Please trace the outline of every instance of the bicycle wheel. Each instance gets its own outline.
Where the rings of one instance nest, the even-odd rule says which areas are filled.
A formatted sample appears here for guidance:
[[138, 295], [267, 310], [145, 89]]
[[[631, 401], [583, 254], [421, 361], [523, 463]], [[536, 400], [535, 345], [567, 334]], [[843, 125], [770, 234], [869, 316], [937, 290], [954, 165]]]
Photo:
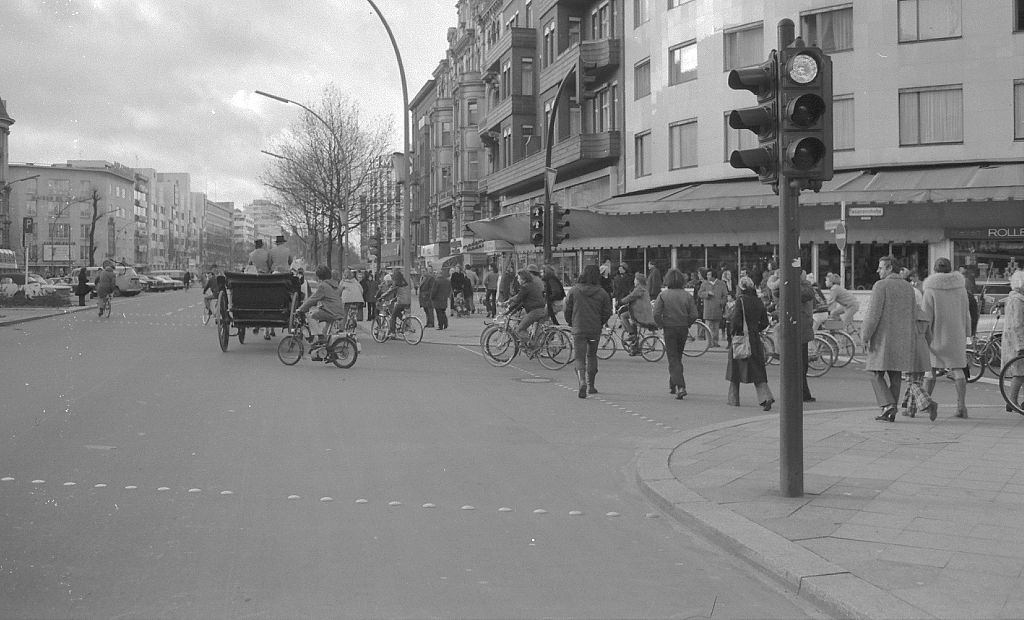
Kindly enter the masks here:
[[695, 322], [690, 327], [688, 336], [682, 352], [686, 357], [698, 357], [702, 355], [709, 349], [711, 340], [711, 332], [709, 327], [702, 322]]
[[[213, 316], [213, 312], [212, 308], [204, 308], [203, 313], [202, 322], [204, 326], [208, 325]], [[211, 299], [211, 307], [214, 302]]]
[[304, 353], [304, 345], [299, 337], [292, 335], [287, 335], [281, 339], [277, 348], [277, 354], [281, 362], [287, 365], [295, 365], [302, 357]]
[[482, 349], [489, 333], [500, 328], [495, 324], [487, 324], [482, 330], [480, 335], [479, 342]]
[[402, 336], [407, 344], [412, 345], [417, 345], [422, 341], [423, 335], [423, 325], [419, 318], [414, 316], [407, 316], [403, 318], [401, 326]]
[[371, 330], [371, 335], [374, 340], [379, 343], [385, 342], [388, 338], [387, 334], [388, 328], [387, 318], [382, 315], [378, 315], [374, 320]]
[[537, 357], [542, 366], [551, 370], [559, 370], [568, 364], [572, 359], [572, 342], [562, 331], [555, 329], [548, 329], [542, 336], [542, 340]]
[[966, 353], [967, 367], [965, 368], [966, 378], [968, 383], [973, 383], [978, 381], [984, 373], [987, 364], [982, 362], [981, 350], [985, 348], [983, 344], [979, 349], [976, 344], [974, 347], [967, 349]]
[[518, 353], [519, 349], [518, 343], [511, 332], [502, 328], [493, 331], [488, 335], [483, 348], [485, 358], [490, 364], [500, 367], [508, 365], [515, 357]]
[[[1001, 370], [999, 374], [999, 383], [1001, 395], [1007, 405], [1019, 414], [1024, 415], [1024, 401], [1022, 401], [1021, 388], [1020, 382], [1015, 387], [1014, 384], [1015, 380], [1019, 382], [1022, 377], [1016, 376], [1012, 376], [1008, 373], [1013, 373], [1017, 375], [1024, 373], [1024, 355], [1018, 355], [1010, 360]], [[1012, 393], [1014, 386], [1017, 390], [1016, 394]]]
[[832, 337], [838, 343], [836, 367], [845, 367], [852, 361], [856, 353], [856, 344], [850, 335], [844, 332], [832, 332]]
[[610, 359], [615, 354], [617, 347], [614, 334], [609, 330], [603, 330], [601, 336], [599, 337], [596, 355], [599, 359], [604, 360]]
[[807, 376], [812, 377], [820, 377], [827, 373], [835, 363], [835, 349], [824, 339], [817, 335], [814, 339], [807, 343], [808, 351], [808, 367]]
[[349, 368], [353, 366], [358, 356], [358, 347], [355, 339], [349, 336], [338, 338], [328, 349], [328, 359], [336, 366], [340, 368]]
[[835, 354], [833, 357], [833, 366], [838, 365], [839, 345], [838, 341], [829, 333], [824, 331], [816, 331], [814, 334], [815, 338], [819, 338], [825, 342], [832, 349]]
[[778, 364], [780, 360], [775, 344], [774, 338], [768, 333], [765, 332], [760, 334], [761, 342], [764, 349], [765, 359], [766, 365], [771, 365]]
[[992, 339], [987, 343], [983, 352], [983, 357], [989, 370], [995, 375], [999, 375], [1002, 369], [1001, 360], [1001, 349], [1002, 351], [1001, 338], [997, 335], [993, 335]]
[[658, 362], [665, 356], [665, 348], [664, 341], [658, 336], [654, 334], [650, 334], [641, 340], [639, 346], [642, 357], [649, 362]]

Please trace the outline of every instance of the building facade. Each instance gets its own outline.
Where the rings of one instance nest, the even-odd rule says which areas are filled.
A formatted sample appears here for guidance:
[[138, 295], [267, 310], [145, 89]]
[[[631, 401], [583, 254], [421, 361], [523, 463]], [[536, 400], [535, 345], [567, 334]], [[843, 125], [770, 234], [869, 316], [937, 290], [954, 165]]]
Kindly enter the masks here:
[[201, 219], [201, 243], [200, 262], [203, 269], [207, 269], [212, 263], [222, 267], [230, 266], [231, 262], [233, 235], [233, 222], [234, 202], [219, 202], [210, 200], [203, 195], [204, 207]]

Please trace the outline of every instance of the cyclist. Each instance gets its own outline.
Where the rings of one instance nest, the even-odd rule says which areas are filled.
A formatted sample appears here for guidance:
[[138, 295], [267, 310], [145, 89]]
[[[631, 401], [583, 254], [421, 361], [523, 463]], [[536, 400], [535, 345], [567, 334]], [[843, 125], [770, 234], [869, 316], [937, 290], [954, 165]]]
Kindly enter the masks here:
[[828, 298], [828, 303], [831, 310], [830, 316], [834, 319], [841, 319], [847, 332], [851, 331], [854, 316], [859, 310], [860, 306], [853, 294], [841, 286], [840, 281], [840, 275], [833, 273], [826, 274], [826, 285], [829, 291]]
[[202, 290], [205, 310], [207, 314], [213, 314], [213, 310], [211, 304], [211, 300], [218, 298], [223, 285], [221, 281], [223, 275], [218, 268], [218, 265], [215, 263], [211, 265], [211, 269], [207, 274], [206, 281]]
[[623, 326], [628, 334], [626, 342], [629, 354], [634, 356], [639, 354], [637, 335], [637, 325], [648, 327], [655, 326], [653, 307], [647, 287], [647, 279], [643, 273], [637, 272], [634, 277], [634, 289], [622, 299], [618, 310]]
[[520, 308], [524, 309], [526, 313], [517, 328], [515, 334], [522, 343], [529, 343], [528, 329], [533, 323], [541, 321], [547, 318], [547, 308], [543, 291], [543, 284], [539, 278], [532, 274], [538, 269], [532, 264], [517, 273], [517, 278], [520, 285], [519, 291], [509, 299], [509, 309], [507, 313], [512, 313]]
[[101, 317], [105, 303], [109, 303], [109, 298], [113, 293], [115, 289], [115, 279], [112, 262], [108, 259], [103, 261], [102, 265], [103, 269], [98, 272], [95, 282], [95, 290], [100, 300], [99, 307], [99, 313]]
[[324, 344], [326, 340], [326, 335], [331, 322], [345, 317], [345, 307], [342, 301], [342, 294], [340, 284], [332, 278], [332, 270], [325, 265], [321, 265], [316, 268], [315, 274], [319, 280], [319, 284], [315, 292], [307, 298], [296, 311], [302, 314], [319, 302], [319, 308], [309, 317], [321, 323], [321, 333], [317, 335], [318, 344]]
[[386, 298], [392, 300], [390, 311], [389, 336], [394, 335], [396, 328], [396, 322], [400, 317], [404, 317], [405, 311], [411, 307], [411, 287], [400, 269], [394, 269], [392, 276], [392, 282], [393, 286], [384, 294]]

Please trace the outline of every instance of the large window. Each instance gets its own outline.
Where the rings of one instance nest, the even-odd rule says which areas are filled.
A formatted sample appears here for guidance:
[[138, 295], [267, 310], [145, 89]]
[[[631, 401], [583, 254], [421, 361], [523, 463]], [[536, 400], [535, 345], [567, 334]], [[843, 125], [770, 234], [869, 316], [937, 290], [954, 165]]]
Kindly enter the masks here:
[[1015, 8], [1014, 31], [1024, 31], [1024, 0], [1014, 0]]
[[556, 59], [555, 36], [555, 24], [554, 20], [550, 20], [544, 27], [543, 34], [543, 63], [545, 67], [551, 64]]
[[635, 98], [637, 100], [650, 95], [651, 90], [650, 75], [650, 59], [648, 58], [636, 64], [634, 68], [634, 76]]
[[634, 6], [634, 27], [638, 26], [650, 20], [650, 0], [633, 0]]
[[[1014, 82], [1013, 98], [1014, 104], [1014, 140], [1024, 140], [1024, 80], [1018, 80]], [[1024, 0], [1020, 0], [1023, 5]]]
[[567, 47], [570, 48], [580, 44], [582, 35], [582, 20], [578, 17], [569, 17], [568, 22], [568, 43]]
[[817, 46], [827, 53], [849, 50], [853, 50], [853, 5], [831, 9], [802, 15], [803, 38], [807, 44]]
[[522, 95], [534, 95], [534, 59], [525, 57], [521, 59], [521, 79], [522, 77], [521, 92]]
[[962, 33], [962, 0], [898, 0], [899, 42], [907, 42], [960, 37]]
[[900, 146], [952, 143], [959, 143], [963, 141], [963, 101], [961, 85], [944, 86], [916, 89], [901, 89], [899, 93], [899, 108]]
[[614, 37], [612, 14], [613, 9], [611, 2], [604, 2], [591, 12], [591, 40], [597, 40]]
[[758, 138], [752, 131], [744, 129], [734, 129], [728, 125], [728, 112], [724, 116], [725, 144], [724, 161], [729, 161], [731, 153], [735, 150], [742, 150], [756, 148], [759, 144]]
[[697, 47], [695, 41], [691, 41], [669, 49], [669, 84], [673, 85], [697, 79]]
[[635, 135], [635, 176], [638, 178], [650, 175], [652, 171], [651, 164], [651, 134], [649, 130]]
[[853, 94], [834, 96], [833, 103], [833, 150], [853, 150], [855, 145], [854, 100]]
[[476, 98], [467, 100], [466, 108], [467, 112], [467, 125], [474, 126], [478, 124], [479, 117], [478, 102]]
[[738, 68], [763, 63], [765, 57], [763, 37], [763, 24], [757, 24], [725, 32], [723, 37], [724, 47], [724, 71], [729, 71]]
[[670, 169], [673, 170], [697, 165], [697, 119], [693, 119], [671, 124], [669, 128]]

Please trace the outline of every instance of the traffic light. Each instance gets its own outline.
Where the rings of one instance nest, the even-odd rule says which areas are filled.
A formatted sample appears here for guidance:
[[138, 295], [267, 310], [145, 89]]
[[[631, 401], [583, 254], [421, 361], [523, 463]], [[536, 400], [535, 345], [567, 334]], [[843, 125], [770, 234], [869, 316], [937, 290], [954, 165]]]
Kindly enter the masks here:
[[570, 223], [563, 218], [570, 213], [571, 209], [563, 209], [556, 203], [551, 203], [552, 215], [552, 246], [556, 247], [564, 240], [569, 238], [569, 233], [563, 230], [569, 227]]
[[728, 118], [729, 126], [735, 129], [747, 129], [757, 134], [759, 147], [733, 151], [730, 155], [729, 162], [732, 167], [741, 169], [746, 168], [756, 172], [761, 183], [774, 185], [778, 183], [778, 90], [777, 53], [773, 50], [765, 63], [732, 70], [728, 76], [728, 86], [734, 90], [747, 90], [757, 96], [758, 106], [732, 110]]
[[781, 51], [779, 57], [779, 104], [781, 111], [780, 139], [781, 173], [788, 178], [807, 180], [804, 187], [819, 190], [822, 182], [833, 178], [832, 90], [832, 59], [817, 47], [806, 47], [799, 37], [792, 44]]
[[543, 246], [545, 239], [545, 209], [543, 204], [535, 204], [530, 207], [530, 222], [529, 227], [530, 235], [530, 239], [533, 245], [538, 246]]
[[34, 234], [34, 217], [23, 217], [23, 234]]
[[375, 235], [368, 239], [367, 244], [368, 249], [367, 253], [371, 258], [379, 259], [381, 252], [381, 240], [379, 236]]

